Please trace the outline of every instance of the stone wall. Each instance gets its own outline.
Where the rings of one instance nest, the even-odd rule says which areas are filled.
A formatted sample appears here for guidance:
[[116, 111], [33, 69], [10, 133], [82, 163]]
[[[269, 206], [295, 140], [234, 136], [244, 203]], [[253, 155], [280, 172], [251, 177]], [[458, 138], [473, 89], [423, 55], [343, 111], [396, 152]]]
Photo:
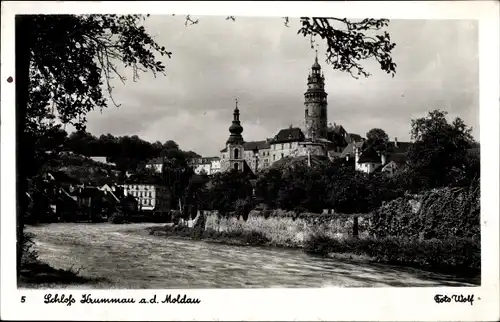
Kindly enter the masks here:
[[[309, 213], [299, 214], [279, 210], [275, 210], [267, 214], [257, 211], [252, 211], [249, 215], [246, 221], [241, 218], [229, 217], [231, 218], [222, 218], [218, 216], [216, 212], [212, 213], [206, 213], [206, 219], [205, 228], [222, 232], [255, 231], [260, 233], [270, 239], [272, 243], [278, 246], [284, 246], [301, 247], [310, 235], [321, 234], [336, 238], [344, 238], [352, 235], [354, 219], [354, 215], [328, 214], [330, 215]], [[364, 214], [358, 216], [359, 237], [362, 238], [368, 236], [367, 227], [369, 220], [368, 215]]]

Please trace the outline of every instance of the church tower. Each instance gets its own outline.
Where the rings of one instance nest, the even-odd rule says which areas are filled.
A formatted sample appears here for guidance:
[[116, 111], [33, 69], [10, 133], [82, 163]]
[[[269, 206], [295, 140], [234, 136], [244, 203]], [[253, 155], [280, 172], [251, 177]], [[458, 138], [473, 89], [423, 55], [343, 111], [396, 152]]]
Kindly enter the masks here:
[[243, 171], [245, 162], [244, 157], [244, 149], [243, 147], [244, 141], [242, 136], [243, 128], [240, 124], [239, 115], [240, 117], [237, 98], [236, 100], [236, 106], [233, 113], [233, 119], [232, 124], [229, 128], [230, 135], [226, 143], [226, 145], [229, 155], [229, 163], [228, 170], [233, 169], [239, 171]]
[[325, 84], [324, 82], [325, 78], [321, 71], [321, 67], [318, 62], [317, 51], [314, 64], [312, 66], [307, 83], [308, 88], [304, 95], [305, 97], [305, 135], [307, 139], [327, 138], [327, 94], [324, 88]]

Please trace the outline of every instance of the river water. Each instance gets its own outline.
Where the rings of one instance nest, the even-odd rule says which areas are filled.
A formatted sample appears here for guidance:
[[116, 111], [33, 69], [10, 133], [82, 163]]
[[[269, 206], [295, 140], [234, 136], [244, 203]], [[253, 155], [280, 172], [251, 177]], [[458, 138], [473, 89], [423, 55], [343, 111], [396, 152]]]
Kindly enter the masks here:
[[243, 246], [231, 246], [187, 240], [171, 239], [147, 234], [146, 228], [156, 224], [130, 224], [126, 225], [73, 223], [59, 223], [32, 227], [28, 227], [28, 231], [35, 233], [40, 259], [56, 268], [81, 268], [80, 274], [91, 277], [105, 278], [109, 282], [85, 287], [110, 288], [256, 288], [279, 287], [331, 287], [444, 286], [466, 286], [470, 284], [449, 276], [413, 269], [311, 256], [300, 250]]

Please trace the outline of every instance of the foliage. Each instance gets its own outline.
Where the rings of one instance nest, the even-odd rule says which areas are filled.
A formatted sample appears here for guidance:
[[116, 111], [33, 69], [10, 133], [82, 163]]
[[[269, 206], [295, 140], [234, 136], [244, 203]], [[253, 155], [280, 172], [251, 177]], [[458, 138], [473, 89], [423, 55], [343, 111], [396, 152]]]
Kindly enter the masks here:
[[371, 219], [370, 234], [378, 238], [391, 237], [399, 237], [423, 239], [435, 238], [444, 239], [455, 237], [480, 239], [480, 191], [479, 180], [474, 180], [469, 187], [461, 188], [446, 188], [428, 191], [419, 196], [407, 195], [387, 203], [374, 212]]
[[377, 128], [372, 128], [366, 135], [367, 140], [366, 142], [367, 146], [373, 147], [377, 152], [381, 153], [385, 153], [390, 152], [389, 140], [389, 136], [387, 134], [383, 129]]
[[44, 100], [35, 102], [30, 100], [29, 110], [33, 110], [32, 102], [42, 109], [51, 103], [62, 123], [69, 123], [80, 129], [84, 128], [86, 113], [96, 108], [107, 108], [107, 103], [102, 88], [106, 88], [111, 94], [112, 88], [110, 81], [116, 75], [122, 82], [127, 79], [118, 73], [117, 63], [121, 62], [126, 67], [131, 67], [134, 73], [134, 80], [140, 71], [151, 71], [155, 74], [165, 72], [165, 67], [162, 62], [156, 60], [156, 53], [170, 57], [171, 53], [154, 41], [141, 24], [145, 17], [138, 15], [93, 15], [38, 15], [24, 16], [19, 20], [24, 36], [26, 49], [30, 52], [30, 69], [37, 81], [36, 87], [31, 87], [32, 91], [46, 93]]
[[34, 263], [38, 261], [38, 252], [35, 247], [34, 237], [35, 237], [33, 233], [29, 233], [25, 232], [23, 242], [24, 240], [23, 251], [22, 263], [24, 266], [31, 263]]
[[270, 240], [262, 234], [255, 231], [239, 231], [223, 232], [212, 229], [200, 229], [190, 228], [186, 226], [167, 226], [163, 227], [155, 227], [150, 229], [149, 233], [152, 235], [174, 237], [180, 237], [201, 240], [213, 241], [226, 244], [243, 245], [259, 246], [267, 244]]
[[476, 274], [480, 272], [481, 262], [481, 258], [480, 243], [476, 240], [464, 238], [452, 237], [445, 240], [434, 239], [426, 240], [419, 240], [403, 238], [357, 239], [358, 238], [335, 239], [322, 235], [314, 235], [305, 244], [304, 249], [306, 252], [324, 255], [331, 253], [348, 253], [368, 256], [373, 260], [380, 263], [409, 266], [430, 269], [438, 271], [466, 274]]
[[[16, 108], [18, 152], [18, 186], [19, 206], [17, 220], [18, 253], [17, 262], [19, 269], [22, 254], [24, 218], [27, 214], [27, 201], [25, 197], [28, 187], [28, 179], [41, 171], [46, 162], [45, 158], [34, 152], [38, 138], [46, 138], [50, 142], [50, 132], [57, 128], [54, 122], [57, 117], [63, 124], [72, 124], [79, 130], [85, 128], [86, 113], [96, 108], [106, 108], [107, 102], [103, 90], [111, 94], [112, 88], [110, 81], [113, 76], [118, 76], [122, 82], [126, 79], [117, 72], [116, 62], [120, 62], [133, 70], [135, 79], [140, 71], [164, 72], [165, 68], [161, 62], [156, 60], [155, 54], [171, 56], [162, 46], [158, 45], [140, 24], [144, 17], [137, 15], [120, 16], [114, 15], [17, 15], [15, 33], [16, 41]], [[24, 169], [24, 164], [33, 164], [29, 169]]]
[[252, 186], [249, 174], [246, 174], [239, 171], [232, 170], [227, 172], [218, 173], [212, 176], [208, 184], [208, 188], [205, 188], [200, 198], [204, 209], [217, 210], [224, 216], [228, 216], [230, 212], [235, 210], [236, 201], [240, 199], [246, 199], [252, 196]]
[[87, 132], [83, 131], [76, 131], [69, 135], [65, 148], [68, 150], [87, 156], [101, 156], [106, 157], [108, 162], [116, 163], [117, 167], [123, 171], [130, 170], [135, 171], [139, 165], [149, 159], [161, 157], [165, 159], [165, 162], [174, 162], [176, 166], [184, 166], [190, 158], [197, 157], [201, 157], [194, 152], [181, 150], [176, 142], [169, 140], [164, 143], [158, 142], [151, 143], [141, 139], [137, 135], [129, 136], [116, 137], [110, 134], [102, 135], [98, 138]]
[[391, 200], [399, 196], [402, 192], [395, 180], [382, 175], [369, 175], [355, 170], [353, 164], [349, 162], [329, 162], [314, 164], [310, 167], [301, 163], [292, 164], [286, 167], [270, 169], [261, 173], [256, 184], [256, 191], [258, 198], [271, 207], [300, 212], [313, 212], [320, 213], [324, 209], [333, 209], [337, 212], [346, 214], [367, 213], [380, 206], [383, 201]]
[[333, 68], [341, 71], [348, 72], [355, 78], [361, 75], [367, 77], [370, 75], [360, 63], [360, 61], [373, 58], [379, 63], [381, 69], [387, 73], [394, 75], [396, 66], [392, 59], [391, 55], [392, 51], [395, 47], [395, 43], [391, 42], [390, 36], [386, 31], [382, 34], [371, 35], [368, 33], [378, 31], [387, 26], [390, 20], [385, 19], [364, 19], [360, 21], [351, 21], [347, 19], [343, 19], [330, 17], [301, 17], [300, 19], [302, 26], [299, 30], [298, 33], [311, 38], [319, 37], [326, 42], [327, 47], [326, 51], [327, 63], [331, 64]]
[[456, 178], [466, 177], [470, 177], [470, 168], [468, 162], [468, 151], [472, 146], [474, 142], [471, 133], [472, 129], [466, 126], [462, 120], [458, 117], [450, 124], [446, 118], [447, 113], [443, 111], [433, 110], [425, 117], [412, 120], [412, 128], [411, 132], [412, 138], [415, 141], [408, 154], [408, 163], [411, 170], [412, 186], [418, 189], [426, 189], [446, 186], [457, 183]]
[[247, 199], [237, 199], [234, 204], [234, 210], [235, 208], [234, 215], [238, 218], [242, 218], [245, 220], [247, 220], [249, 214], [253, 207], [254, 203], [250, 198], [245, 198]]

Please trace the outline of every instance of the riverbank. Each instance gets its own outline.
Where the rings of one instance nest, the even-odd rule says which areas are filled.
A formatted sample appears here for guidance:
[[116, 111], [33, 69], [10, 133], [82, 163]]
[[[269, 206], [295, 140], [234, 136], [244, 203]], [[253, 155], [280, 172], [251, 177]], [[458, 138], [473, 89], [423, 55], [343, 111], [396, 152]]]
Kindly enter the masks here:
[[30, 226], [26, 229], [33, 233], [39, 260], [57, 270], [70, 270], [85, 278], [77, 283], [31, 283], [28, 288], [91, 289], [146, 289], [267, 288], [278, 287], [291, 288], [352, 287], [402, 287], [475, 286], [467, 279], [461, 279], [444, 274], [438, 274], [417, 269], [356, 261], [346, 258], [333, 260], [327, 257], [310, 255], [299, 249], [269, 247], [233, 246], [184, 238], [158, 237], [148, 234], [148, 228], [165, 226], [160, 224], [135, 224], [119, 225], [107, 223], [97, 224], [82, 224], [58, 223], [45, 225]]
[[[320, 234], [305, 236], [302, 244], [287, 242], [278, 243], [258, 231], [248, 231], [243, 229], [233, 230], [229, 229], [218, 231], [211, 228], [195, 229], [182, 226], [165, 226], [148, 228], [149, 235], [178, 239], [193, 240], [237, 246], [261, 246], [302, 249], [306, 253], [337, 260], [347, 260], [360, 263], [373, 264], [384, 264], [418, 269], [455, 276], [460, 279], [465, 279], [476, 285], [480, 285], [481, 263], [481, 255], [479, 243], [473, 240], [456, 238], [448, 240], [406, 240], [399, 238], [392, 238], [376, 239], [367, 237], [361, 238], [350, 237], [338, 238]], [[287, 241], [291, 239], [280, 239]]]
[[79, 270], [71, 269], [57, 269], [49, 265], [38, 260], [37, 260], [30, 263], [24, 264], [20, 270], [17, 282], [18, 288], [50, 288], [54, 285], [60, 286], [71, 287], [82, 285], [91, 285], [106, 284], [110, 282], [103, 278], [92, 278], [80, 275]]
[[184, 226], [175, 226], [168, 225], [161, 227], [150, 227], [146, 229], [150, 235], [187, 240], [197, 240], [210, 243], [215, 243], [233, 246], [268, 246], [292, 248], [298, 248], [293, 245], [278, 245], [271, 242], [270, 240], [260, 233], [253, 231], [249, 232], [241, 231], [216, 231], [210, 228], [202, 230], [195, 229]]

